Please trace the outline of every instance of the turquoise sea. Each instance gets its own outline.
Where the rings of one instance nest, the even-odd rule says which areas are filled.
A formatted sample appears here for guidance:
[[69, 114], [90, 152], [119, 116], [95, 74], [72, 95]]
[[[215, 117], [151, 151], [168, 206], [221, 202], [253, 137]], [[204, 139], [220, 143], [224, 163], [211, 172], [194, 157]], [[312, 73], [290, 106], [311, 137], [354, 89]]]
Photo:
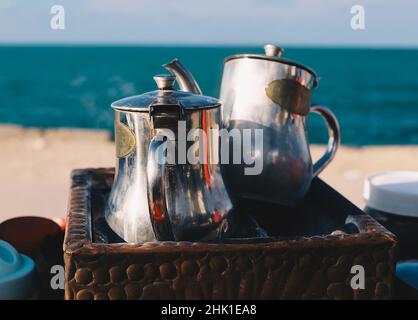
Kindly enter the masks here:
[[[141, 93], [156, 88], [152, 76], [165, 71], [160, 65], [177, 56], [192, 71], [206, 95], [218, 96], [224, 57], [237, 53], [259, 53], [263, 50], [258, 47], [194, 47], [78, 46], [0, 46], [0, 124], [18, 124], [31, 127], [73, 127], [107, 129], [113, 130], [113, 113], [110, 107], [111, 102], [120, 98]], [[313, 101], [332, 108], [340, 121], [343, 143], [352, 145], [389, 144], [418, 144], [418, 50], [410, 49], [290, 48], [285, 51], [284, 56], [302, 63], [314, 69], [320, 77], [319, 87], [313, 94]], [[323, 123], [313, 115], [310, 124], [310, 138], [313, 143], [326, 142], [326, 132]]]

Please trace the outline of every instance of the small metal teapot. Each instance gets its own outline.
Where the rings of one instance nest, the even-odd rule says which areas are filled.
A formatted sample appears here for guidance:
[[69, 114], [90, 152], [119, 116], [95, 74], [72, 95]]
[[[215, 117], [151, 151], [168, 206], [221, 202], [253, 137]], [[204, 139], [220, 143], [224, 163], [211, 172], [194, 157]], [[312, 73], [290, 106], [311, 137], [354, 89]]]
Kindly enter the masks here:
[[115, 135], [117, 159], [115, 178], [109, 198], [105, 216], [108, 224], [121, 238], [128, 242], [141, 242], [157, 240], [173, 241], [214, 239], [220, 235], [228, 214], [232, 209], [232, 204], [224, 185], [217, 160], [219, 149], [218, 138], [209, 132], [218, 129], [220, 124], [220, 103], [217, 99], [174, 89], [175, 75], [160, 75], [154, 77], [158, 90], [112, 102], [112, 107], [115, 111]]

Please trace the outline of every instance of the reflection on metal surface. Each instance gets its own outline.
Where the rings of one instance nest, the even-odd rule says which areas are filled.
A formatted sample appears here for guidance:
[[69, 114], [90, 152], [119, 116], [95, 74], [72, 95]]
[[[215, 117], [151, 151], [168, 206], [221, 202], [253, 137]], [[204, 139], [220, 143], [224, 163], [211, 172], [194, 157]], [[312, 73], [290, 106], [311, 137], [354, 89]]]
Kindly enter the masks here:
[[166, 166], [164, 163], [164, 148], [167, 143], [163, 136], [154, 136], [150, 143], [148, 151], [147, 168], [148, 195], [148, 199], [150, 206], [150, 216], [155, 236], [158, 240], [173, 241], [174, 239], [166, 206], [165, 183], [164, 179]]
[[283, 54], [284, 50], [284, 49], [273, 44], [267, 44], [264, 46], [265, 54], [266, 56], [275, 57], [279, 57]]

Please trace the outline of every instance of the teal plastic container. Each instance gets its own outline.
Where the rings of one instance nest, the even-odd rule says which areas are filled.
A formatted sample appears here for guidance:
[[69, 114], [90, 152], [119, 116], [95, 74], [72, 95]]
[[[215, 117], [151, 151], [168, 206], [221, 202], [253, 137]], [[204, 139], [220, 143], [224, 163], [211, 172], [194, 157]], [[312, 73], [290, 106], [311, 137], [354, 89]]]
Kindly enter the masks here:
[[12, 245], [0, 239], [0, 300], [6, 300], [29, 299], [34, 295], [36, 286], [35, 267], [34, 261], [29, 257], [23, 254], [18, 253]]

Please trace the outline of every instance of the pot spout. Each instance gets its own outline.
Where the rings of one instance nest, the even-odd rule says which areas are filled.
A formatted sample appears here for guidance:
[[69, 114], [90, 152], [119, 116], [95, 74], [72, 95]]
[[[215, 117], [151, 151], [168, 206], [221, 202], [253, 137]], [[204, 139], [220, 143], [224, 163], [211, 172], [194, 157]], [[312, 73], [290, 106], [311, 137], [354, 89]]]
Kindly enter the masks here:
[[181, 90], [189, 92], [196, 94], [202, 95], [202, 92], [197, 82], [193, 76], [187, 68], [180, 62], [178, 58], [175, 59], [168, 63], [163, 65], [164, 69], [165, 68], [175, 75], [178, 83]]

